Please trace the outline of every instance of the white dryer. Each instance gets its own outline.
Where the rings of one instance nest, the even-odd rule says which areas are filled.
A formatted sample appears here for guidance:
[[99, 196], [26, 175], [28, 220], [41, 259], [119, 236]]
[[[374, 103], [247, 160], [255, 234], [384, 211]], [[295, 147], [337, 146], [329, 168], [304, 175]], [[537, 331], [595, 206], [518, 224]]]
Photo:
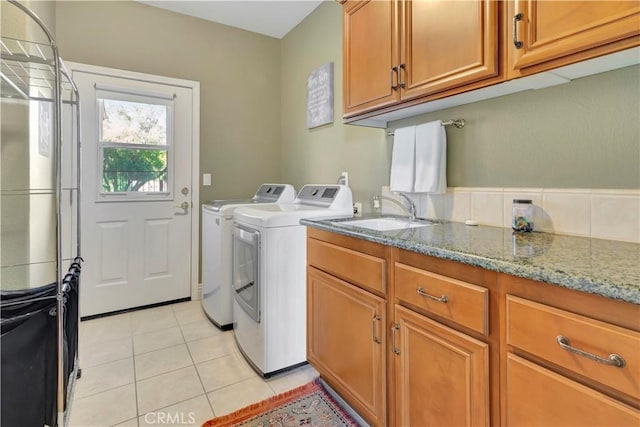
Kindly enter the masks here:
[[341, 185], [305, 185], [292, 203], [264, 206], [241, 207], [234, 211], [233, 242], [233, 325], [236, 341], [242, 353], [258, 373], [266, 377], [306, 363], [306, 227], [300, 224], [301, 219], [308, 218], [352, 216], [353, 208], [352, 193], [349, 187]]
[[255, 204], [278, 203], [291, 203], [295, 198], [295, 189], [290, 184], [267, 184], [260, 185], [254, 196], [249, 199], [215, 200], [207, 202], [202, 205], [202, 306], [207, 316], [215, 325], [224, 330], [232, 329], [232, 294], [231, 289], [232, 257], [232, 218], [234, 209], [240, 206], [250, 206]]

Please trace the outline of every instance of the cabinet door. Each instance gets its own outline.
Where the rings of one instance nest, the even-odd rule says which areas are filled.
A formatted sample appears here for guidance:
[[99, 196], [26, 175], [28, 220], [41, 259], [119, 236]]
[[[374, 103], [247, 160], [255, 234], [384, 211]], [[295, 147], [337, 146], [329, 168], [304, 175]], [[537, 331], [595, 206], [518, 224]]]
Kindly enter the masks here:
[[508, 352], [506, 375], [506, 426], [529, 426], [533, 425], [546, 426], [640, 426], [640, 412], [611, 398], [512, 354]]
[[354, 409], [370, 423], [374, 425], [386, 425], [385, 360], [385, 301], [381, 298], [314, 268], [308, 266], [307, 289], [307, 359]]
[[397, 426], [489, 426], [489, 345], [484, 343], [397, 305], [394, 313], [396, 325], [393, 332], [392, 341], [395, 363], [396, 416]]
[[[570, 55], [587, 51], [640, 34], [640, 4], [637, 0], [625, 1], [552, 1], [530, 0], [514, 0], [509, 2], [507, 16], [512, 28], [509, 32], [512, 39], [509, 44], [509, 66], [514, 77], [525, 68]], [[610, 53], [606, 50], [599, 50], [594, 56]], [[520, 42], [522, 47], [516, 48], [516, 42]], [[620, 46], [610, 51], [620, 50]], [[519, 20], [514, 18], [521, 13]], [[554, 66], [563, 65], [557, 62]]]
[[491, 0], [469, 0], [463, 1], [436, 0], [403, 2], [404, 25], [401, 43], [401, 95], [403, 100], [435, 93], [472, 83], [498, 74], [498, 2]]
[[392, 1], [366, 0], [368, 1], [347, 1], [343, 7], [343, 99], [344, 115], [349, 116], [393, 104], [399, 100], [399, 93], [397, 89], [397, 73], [398, 57], [397, 53], [396, 2]]
[[395, 314], [396, 327], [392, 343], [395, 356], [396, 390], [396, 405], [395, 412], [398, 425], [407, 426], [489, 426], [489, 345], [438, 323], [430, 319], [396, 305]]

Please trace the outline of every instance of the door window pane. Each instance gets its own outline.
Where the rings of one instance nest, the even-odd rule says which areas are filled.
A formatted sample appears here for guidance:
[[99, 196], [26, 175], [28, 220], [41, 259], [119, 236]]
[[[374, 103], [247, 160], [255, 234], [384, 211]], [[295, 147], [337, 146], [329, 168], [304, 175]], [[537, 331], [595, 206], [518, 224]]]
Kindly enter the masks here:
[[147, 144], [152, 145], [167, 145], [167, 105], [154, 104], [112, 99], [99, 99], [101, 115], [100, 138], [103, 143]]
[[172, 141], [173, 117], [172, 112], [173, 100], [157, 98], [140, 94], [124, 93], [103, 91], [97, 97], [99, 110], [98, 141], [100, 153], [99, 172], [101, 180], [98, 190], [101, 195], [110, 197], [102, 200], [118, 200], [118, 195], [127, 196], [127, 200], [135, 200], [164, 199], [172, 197]]
[[168, 192], [167, 150], [105, 147], [103, 151], [103, 168], [102, 189], [103, 193], [120, 193], [125, 192], [164, 193]]

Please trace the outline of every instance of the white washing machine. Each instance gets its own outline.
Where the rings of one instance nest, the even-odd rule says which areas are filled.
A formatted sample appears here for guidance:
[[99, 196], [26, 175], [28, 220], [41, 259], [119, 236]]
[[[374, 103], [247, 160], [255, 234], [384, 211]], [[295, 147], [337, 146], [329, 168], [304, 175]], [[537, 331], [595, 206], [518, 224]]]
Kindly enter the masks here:
[[233, 242], [233, 325], [236, 341], [244, 356], [259, 374], [268, 377], [287, 369], [306, 363], [306, 227], [300, 224], [300, 219], [307, 218], [352, 216], [353, 208], [352, 193], [349, 187], [341, 185], [304, 185], [293, 203], [264, 206], [241, 207], [234, 211]]
[[224, 330], [232, 329], [232, 293], [231, 289], [232, 265], [232, 218], [234, 209], [240, 206], [250, 206], [255, 204], [278, 203], [291, 203], [295, 198], [295, 189], [289, 184], [262, 184], [251, 199], [213, 200], [202, 205], [202, 306], [207, 316], [215, 325]]

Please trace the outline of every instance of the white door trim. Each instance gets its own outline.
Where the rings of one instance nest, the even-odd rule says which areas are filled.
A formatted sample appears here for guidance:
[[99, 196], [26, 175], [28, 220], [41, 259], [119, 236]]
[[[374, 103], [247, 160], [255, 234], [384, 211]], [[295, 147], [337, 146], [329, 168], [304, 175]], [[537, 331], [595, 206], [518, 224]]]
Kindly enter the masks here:
[[200, 113], [200, 82], [174, 78], [105, 67], [65, 61], [65, 65], [69, 70], [107, 76], [117, 75], [126, 78], [145, 82], [160, 83], [188, 88], [192, 89], [193, 98], [193, 124], [193, 133], [191, 166], [192, 170], [191, 185], [192, 210], [191, 237], [191, 266], [190, 279], [191, 299], [200, 299], [198, 291], [199, 251], [199, 238], [200, 234], [199, 227], [199, 177]]

